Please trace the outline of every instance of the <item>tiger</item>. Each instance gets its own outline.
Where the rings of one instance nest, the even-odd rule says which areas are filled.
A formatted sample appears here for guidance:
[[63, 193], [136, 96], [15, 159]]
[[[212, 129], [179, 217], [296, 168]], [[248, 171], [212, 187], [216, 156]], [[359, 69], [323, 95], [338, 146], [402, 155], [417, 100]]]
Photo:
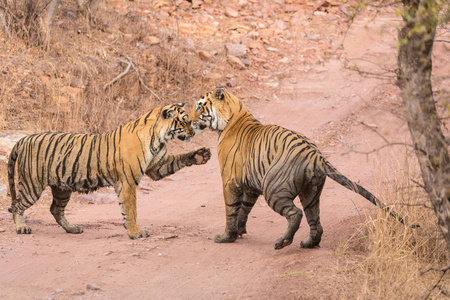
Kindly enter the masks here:
[[[30, 207], [39, 199], [45, 187], [50, 186], [53, 198], [50, 210], [56, 221], [67, 233], [79, 234], [83, 232], [83, 227], [70, 224], [65, 215], [65, 208], [69, 201], [72, 192], [89, 193], [101, 187], [113, 186], [118, 196], [124, 226], [131, 239], [144, 238], [149, 236], [148, 232], [139, 228], [137, 224], [136, 188], [145, 173], [153, 180], [159, 180], [187, 166], [205, 164], [211, 157], [210, 149], [201, 148], [191, 152], [173, 155], [167, 153], [166, 143], [176, 138], [188, 141], [195, 135], [183, 104], [173, 104], [153, 109], [144, 115], [108, 133], [92, 134], [49, 132], [34, 134], [24, 137], [15, 144], [10, 153], [8, 164], [8, 177], [11, 200], [10, 212], [12, 212], [17, 234], [31, 234], [31, 228], [25, 224], [24, 211]], [[18, 194], [16, 194], [14, 176], [17, 162]]]
[[198, 133], [208, 128], [218, 132], [218, 153], [226, 212], [226, 224], [224, 233], [216, 235], [214, 239], [215, 243], [230, 243], [235, 241], [237, 237], [247, 233], [246, 227], [248, 216], [259, 196], [263, 195], [268, 205], [276, 212], [287, 219], [288, 225], [283, 235], [275, 241], [274, 248], [278, 250], [290, 245], [300, 225], [304, 213], [294, 203], [294, 198], [299, 197], [310, 228], [309, 236], [299, 244], [303, 248], [311, 248], [319, 246], [324, 231], [320, 221], [319, 208], [320, 196], [327, 176], [350, 190], [359, 194], [374, 204], [389, 211], [392, 216], [405, 223], [402, 217], [381, 203], [374, 195], [358, 184], [350, 180], [339, 172], [324, 156], [312, 141], [300, 133], [275, 125], [264, 125], [256, 119], [238, 98], [220, 86], [204, 95], [195, 104], [190, 115], [194, 130]]

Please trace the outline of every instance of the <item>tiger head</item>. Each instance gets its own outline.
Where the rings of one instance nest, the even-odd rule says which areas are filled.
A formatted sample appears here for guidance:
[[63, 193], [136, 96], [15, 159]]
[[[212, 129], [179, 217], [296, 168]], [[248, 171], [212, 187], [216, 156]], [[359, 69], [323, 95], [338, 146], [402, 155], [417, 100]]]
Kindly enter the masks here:
[[184, 141], [188, 141], [192, 137], [196, 134], [195, 133], [191, 125], [191, 121], [189, 120], [189, 116], [184, 109], [184, 103], [175, 104], [169, 105], [162, 107], [160, 115], [162, 117], [163, 123], [167, 126], [167, 130], [163, 132], [164, 137], [163, 137], [165, 141], [171, 140], [177, 138]]
[[192, 122], [193, 127], [196, 132], [200, 132], [208, 128], [219, 131], [224, 130], [234, 113], [234, 109], [240, 105], [239, 100], [233, 95], [222, 87], [218, 87], [202, 96], [195, 104], [192, 110], [190, 118]]

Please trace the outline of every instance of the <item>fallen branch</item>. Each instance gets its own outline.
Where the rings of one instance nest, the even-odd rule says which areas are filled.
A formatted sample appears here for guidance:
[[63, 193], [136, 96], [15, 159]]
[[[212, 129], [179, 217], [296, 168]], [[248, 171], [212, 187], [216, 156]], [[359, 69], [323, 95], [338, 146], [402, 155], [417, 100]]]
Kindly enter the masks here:
[[139, 81], [142, 85], [145, 88], [153, 94], [158, 100], [162, 101], [162, 100], [155, 92], [145, 85], [138, 69], [132, 62], [132, 60], [125, 54], [124, 54], [129, 60], [130, 61], [133, 68], [136, 72], [138, 76], [139, 80]]
[[126, 61], [122, 59], [120, 61], [125, 63], [128, 64], [125, 70], [126, 71], [124, 71], [118, 75], [112, 80], [104, 85], [103, 89], [106, 90], [109, 86], [113, 84], [128, 73], [130, 68], [131, 68], [132, 64], [130, 61]]
[[[146, 85], [145, 84], [142, 78], [138, 69], [132, 61], [132, 59], [127, 55], [123, 53], [121, 54], [126, 57], [129, 60], [126, 62], [130, 64], [127, 69], [128, 70], [130, 66], [133, 67], [133, 68], [138, 76], [139, 81], [142, 85], [145, 88], [150, 92], [160, 101], [162, 101], [162, 99], [152, 90]], [[108, 43], [101, 40], [98, 40], [102, 43], [110, 47], [115, 51], [118, 53], [120, 52], [112, 45]]]

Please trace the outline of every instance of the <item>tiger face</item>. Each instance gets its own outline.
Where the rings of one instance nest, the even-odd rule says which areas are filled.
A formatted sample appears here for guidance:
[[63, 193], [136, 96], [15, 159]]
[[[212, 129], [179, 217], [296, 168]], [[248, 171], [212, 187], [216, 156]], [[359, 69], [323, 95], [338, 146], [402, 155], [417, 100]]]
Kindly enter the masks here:
[[233, 99], [229, 97], [224, 88], [220, 87], [207, 93], [198, 100], [192, 110], [191, 115], [192, 126], [196, 132], [200, 132], [208, 128], [220, 131], [224, 130], [228, 122], [232, 115], [230, 103]]
[[191, 121], [189, 120], [189, 116], [184, 109], [184, 103], [177, 104], [164, 106], [161, 111], [161, 115], [164, 121], [168, 126], [168, 130], [164, 134], [164, 140], [168, 141], [177, 138], [183, 141], [189, 141], [195, 134], [195, 133], [191, 125]]

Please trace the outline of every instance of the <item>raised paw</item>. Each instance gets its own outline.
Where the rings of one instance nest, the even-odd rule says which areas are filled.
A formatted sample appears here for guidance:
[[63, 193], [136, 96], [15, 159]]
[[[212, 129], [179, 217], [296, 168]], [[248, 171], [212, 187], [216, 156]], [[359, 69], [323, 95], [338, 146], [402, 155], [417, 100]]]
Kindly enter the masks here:
[[144, 230], [139, 231], [137, 234], [129, 234], [130, 238], [133, 239], [144, 238], [149, 237], [149, 235], [148, 231]]
[[229, 235], [225, 234], [219, 234], [215, 236], [214, 241], [217, 243], [230, 243], [235, 242], [237, 238], [237, 234], [233, 234]]
[[16, 230], [17, 234], [31, 234], [32, 231], [31, 228], [25, 225], [26, 226], [17, 227]]
[[207, 162], [211, 157], [211, 153], [209, 148], [201, 148], [197, 150], [194, 153], [195, 164], [197, 165], [206, 164]]
[[281, 249], [291, 244], [292, 243], [292, 239], [288, 239], [280, 238], [274, 244], [274, 249], [277, 250]]

